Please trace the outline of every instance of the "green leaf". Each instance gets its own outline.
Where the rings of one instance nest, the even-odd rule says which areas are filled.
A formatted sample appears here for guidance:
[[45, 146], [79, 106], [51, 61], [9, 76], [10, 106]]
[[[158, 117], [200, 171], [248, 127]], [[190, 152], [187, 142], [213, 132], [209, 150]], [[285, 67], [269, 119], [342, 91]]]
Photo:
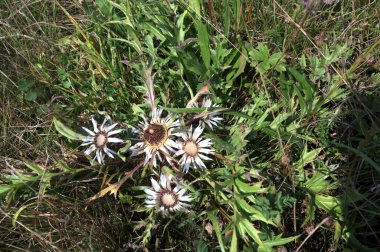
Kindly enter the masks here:
[[259, 64], [257, 68], [257, 69], [260, 73], [264, 73], [270, 69], [270, 64], [268, 60], [264, 60], [266, 61], [263, 61], [260, 63]]
[[261, 187], [264, 180], [258, 182], [253, 185], [252, 186], [242, 181], [241, 179], [237, 178], [235, 180], [235, 184], [238, 190], [243, 193], [250, 193], [248, 194], [255, 193], [263, 193], [268, 191], [268, 188], [263, 188]]
[[34, 82], [35, 81], [25, 78], [19, 80], [19, 84], [18, 89], [21, 91], [25, 92], [27, 91], [33, 86]]
[[279, 114], [272, 122], [270, 125], [270, 128], [274, 129], [279, 128], [281, 128], [282, 122], [286, 120], [288, 117], [292, 116], [292, 113], [288, 113], [282, 112], [284, 113]]
[[197, 20], [196, 20], [194, 25], [197, 31], [199, 47], [200, 47], [201, 54], [204, 64], [208, 70], [209, 66], [210, 68], [210, 53], [209, 38], [209, 34], [208, 34], [206, 25], [204, 25], [201, 21]]
[[[132, 41], [126, 40], [128, 39], [120, 38], [110, 38], [110, 40], [113, 40], [123, 42], [129, 45], [135, 49], [140, 55], [143, 54], [141, 45], [137, 38], [133, 38], [135, 39]], [[131, 28], [126, 28], [129, 30], [134, 30]], [[129, 33], [132, 34], [134, 33]]]
[[33, 164], [25, 163], [25, 164], [27, 167], [35, 172], [40, 176], [43, 174], [43, 170], [35, 164]]
[[5, 193], [12, 189], [14, 187], [11, 185], [0, 185], [0, 196]]
[[286, 71], [286, 67], [285, 66], [281, 64], [277, 64], [274, 69], [279, 72], [283, 72]]
[[251, 129], [251, 128], [243, 124], [237, 124], [230, 128], [230, 134], [231, 138], [230, 139], [230, 143], [233, 147], [233, 152], [237, 153], [241, 153], [242, 149], [243, 151], [245, 147], [248, 142], [249, 141], [245, 139], [248, 134], [250, 133]]
[[248, 222], [250, 221], [246, 219], [242, 219], [240, 222], [243, 226], [245, 231], [247, 232], [250, 237], [254, 239], [254, 240], [257, 244], [262, 245], [263, 243], [260, 238], [259, 235], [260, 232], [254, 227], [252, 223]]
[[257, 61], [265, 61], [267, 58], [263, 53], [258, 50], [254, 49], [253, 49], [249, 52], [249, 56], [250, 55], [252, 60]]
[[302, 69], [305, 69], [307, 65], [306, 60], [306, 58], [304, 54], [302, 54], [300, 61], [300, 65]]
[[315, 159], [318, 155], [321, 152], [322, 148], [318, 148], [313, 150], [309, 152], [307, 151], [307, 147], [306, 145], [303, 151], [302, 156], [300, 160], [300, 162], [304, 165], [311, 162], [315, 160]]
[[234, 227], [232, 237], [231, 243], [230, 252], [237, 252], [238, 250], [238, 244], [237, 233], [237, 229], [238, 228]]
[[223, 240], [221, 232], [218, 221], [217, 222], [216, 216], [217, 210], [212, 210], [214, 211], [207, 211], [208, 218], [209, 218], [213, 226], [219, 243], [221, 251], [224, 252], [225, 250], [223, 242]]
[[240, 24], [240, 20], [239, 20], [241, 17], [240, 12], [241, 14], [241, 0], [233, 0], [232, 3], [234, 17], [234, 21], [236, 25], [236, 26], [235, 30], [236, 29], [240, 28], [237, 26]]
[[70, 167], [67, 163], [61, 160], [58, 162], [59, 167], [63, 169], [64, 172], [74, 172], [75, 170]]
[[242, 199], [238, 201], [237, 200], [237, 205], [250, 215], [251, 220], [259, 220], [271, 225], [276, 225], [272, 221], [268, 219], [258, 210], [251, 206], [243, 199]]
[[145, 113], [138, 105], [134, 104], [132, 106], [132, 110], [134, 115], [145, 114]]
[[244, 53], [246, 52], [242, 52], [241, 56], [237, 59], [233, 66], [231, 71], [229, 73], [226, 78], [227, 81], [231, 81], [235, 79], [243, 73], [246, 65], [247, 59], [246, 55]]
[[81, 134], [75, 132], [58, 120], [59, 119], [53, 118], [53, 121], [56, 129], [59, 133], [68, 138], [74, 140], [81, 140], [86, 137], [85, 136]]
[[298, 82], [300, 83], [303, 88], [302, 89], [306, 96], [305, 98], [308, 99], [313, 99], [314, 97], [314, 92], [315, 88], [312, 84], [308, 82], [304, 74], [302, 74], [292, 67], [291, 66], [288, 70], [297, 81]]
[[330, 184], [329, 182], [325, 180], [328, 176], [320, 173], [316, 173], [312, 178], [308, 179], [305, 183], [301, 184], [304, 188], [306, 188], [310, 191], [314, 193], [318, 193], [323, 192], [327, 190]]
[[195, 243], [194, 244], [196, 248], [196, 250], [198, 252], [208, 252], [208, 247], [206, 242], [202, 240], [197, 240], [193, 242]]
[[196, 56], [193, 52], [188, 51], [184, 51], [184, 50], [180, 48], [175, 48], [177, 49], [177, 53], [181, 62], [181, 63], [185, 69], [198, 75], [202, 77], [206, 76], [207, 68], [206, 70], [205, 65], [200, 63], [198, 59], [200, 57]]
[[261, 245], [257, 248], [257, 252], [273, 252], [274, 250], [269, 246], [265, 244], [262, 245]]
[[272, 54], [269, 59], [270, 60], [268, 60], [271, 65], [279, 64], [281, 61], [283, 57], [283, 54], [281, 52], [277, 52], [277, 53]]
[[199, 45], [201, 50], [201, 54], [206, 68], [209, 68], [210, 66], [210, 56], [209, 41], [209, 37], [206, 26], [203, 24], [199, 22], [196, 22], [196, 28], [198, 33]]
[[262, 56], [263, 58], [263, 60], [265, 60], [269, 59], [270, 54], [269, 50], [267, 46], [263, 44], [260, 44], [257, 48]]
[[186, 9], [178, 18], [177, 22], [177, 26], [179, 30], [178, 33], [177, 41], [179, 42], [183, 42], [185, 38], [185, 33], [186, 33], [184, 24], [184, 20], [187, 14], [187, 13]]
[[281, 234], [277, 236], [272, 240], [267, 240], [263, 242], [266, 245], [270, 246], [270, 247], [283, 245], [294, 241], [300, 237], [300, 235], [296, 236], [295, 236], [284, 238], [283, 239]]
[[23, 210], [30, 206], [37, 204], [37, 202], [34, 202], [30, 203], [26, 205], [23, 206], [17, 210], [12, 219], [12, 226], [15, 227], [16, 227], [16, 224], [18, 216], [20, 215]]
[[334, 245], [337, 246], [338, 246], [339, 241], [342, 239], [342, 226], [339, 221], [334, 221]]
[[63, 82], [63, 87], [66, 88], [70, 88], [72, 85], [71, 81], [68, 79], [67, 80]]
[[223, 0], [223, 20], [224, 34], [229, 34], [230, 26], [230, 14], [229, 1], [225, 0]]
[[146, 22], [141, 25], [147, 30], [151, 32], [150, 33], [159, 39], [159, 40], [164, 41], [166, 40], [166, 37], [154, 26], [150, 23]]
[[192, 11], [194, 11], [198, 19], [201, 18], [200, 5], [200, 0], [189, 0], [189, 6], [191, 7]]
[[332, 215], [339, 218], [341, 221], [343, 218], [343, 214], [342, 216], [343, 211], [342, 207], [343, 205], [342, 201], [336, 197], [329, 196], [325, 196], [319, 194], [315, 196], [315, 202], [318, 208], [322, 209], [326, 211]]
[[25, 100], [30, 101], [35, 101], [37, 98], [37, 92], [33, 91], [35, 90], [32, 90], [28, 91], [25, 95]]
[[96, 0], [96, 3], [101, 12], [107, 16], [111, 16], [112, 10], [112, 6], [107, 2], [109, 1], [103, 0]]
[[305, 210], [306, 215], [302, 225], [304, 226], [305, 225], [310, 222], [314, 221], [315, 217], [315, 215], [317, 208], [315, 204], [315, 201], [313, 197], [312, 197], [310, 201], [308, 203], [306, 207], [306, 212]]
[[127, 5], [128, 4], [119, 4], [114, 1], [108, 0], [107, 1], [109, 6], [111, 5], [123, 12], [123, 13], [125, 16], [123, 20], [123, 22], [129, 26], [129, 27], [134, 28], [134, 27], [131, 21], [131, 17], [130, 10]]

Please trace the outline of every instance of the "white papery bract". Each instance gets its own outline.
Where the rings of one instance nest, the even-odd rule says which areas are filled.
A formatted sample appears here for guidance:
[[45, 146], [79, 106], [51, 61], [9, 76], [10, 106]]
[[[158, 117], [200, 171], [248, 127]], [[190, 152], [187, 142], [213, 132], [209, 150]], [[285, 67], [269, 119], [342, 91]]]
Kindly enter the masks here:
[[179, 121], [172, 119], [172, 115], [170, 114], [164, 118], [161, 119], [162, 109], [154, 109], [152, 112], [152, 117], [149, 121], [144, 115], [143, 122], [138, 123], [138, 128], [133, 128], [134, 132], [139, 134], [141, 141], [137, 143], [129, 149], [133, 150], [131, 156], [135, 156], [145, 152], [146, 156], [144, 165], [150, 161], [155, 168], [157, 165], [157, 157], [162, 163], [162, 153], [166, 153], [164, 155], [168, 162], [170, 162], [170, 152], [174, 152], [173, 147], [176, 147], [176, 143], [171, 139], [177, 134], [173, 132], [175, 128], [180, 126]]
[[104, 160], [105, 156], [104, 153], [108, 155], [109, 157], [114, 158], [115, 152], [106, 146], [110, 143], [119, 143], [124, 142], [123, 140], [115, 137], [109, 137], [119, 133], [124, 130], [122, 129], [113, 130], [117, 124], [117, 123], [112, 124], [107, 126], [105, 125], [108, 120], [106, 117], [103, 122], [99, 128], [96, 120], [92, 116], [91, 120], [93, 125], [93, 131], [88, 129], [89, 128], [82, 127], [89, 135], [81, 140], [84, 142], [81, 146], [89, 146], [84, 153], [88, 155], [95, 151], [95, 155], [94, 159], [96, 159], [100, 164], [104, 164]]
[[180, 134], [184, 142], [178, 142], [178, 150], [174, 156], [178, 156], [182, 155], [181, 160], [180, 158], [179, 163], [183, 166], [184, 172], [188, 172], [190, 165], [195, 168], [199, 168], [204, 169], [207, 168], [202, 160], [211, 160], [207, 155], [215, 153], [212, 147], [212, 143], [210, 139], [204, 139], [200, 137], [204, 129], [200, 125], [193, 131], [191, 126], [188, 132]]
[[[213, 128], [213, 126], [218, 126], [218, 124], [220, 124], [223, 119], [223, 118], [217, 116], [220, 114], [220, 113], [216, 111], [204, 111], [199, 115], [200, 119], [199, 118], [201, 127], [205, 127], [205, 125], [208, 125], [212, 130]], [[204, 100], [203, 98], [202, 104], [194, 103], [195, 107], [207, 108], [214, 107], [218, 107], [218, 105], [213, 105], [211, 100], [206, 98]]]
[[[152, 178], [151, 179], [152, 188], [144, 190], [147, 195], [147, 199], [145, 201], [145, 206], [149, 208], [155, 208], [165, 214], [175, 211], [188, 211], [187, 207], [191, 206], [185, 202], [193, 201], [191, 197], [186, 195], [186, 189], [182, 188], [182, 184], [172, 181], [172, 176], [164, 173], [160, 174], [160, 181], [158, 182]], [[174, 189], [171, 185], [175, 184]]]

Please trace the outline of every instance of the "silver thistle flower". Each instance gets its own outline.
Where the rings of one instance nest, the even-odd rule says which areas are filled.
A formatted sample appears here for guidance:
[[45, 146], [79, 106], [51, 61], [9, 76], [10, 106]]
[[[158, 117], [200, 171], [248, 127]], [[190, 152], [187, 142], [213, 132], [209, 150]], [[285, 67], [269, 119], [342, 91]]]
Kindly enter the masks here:
[[[186, 189], [182, 188], [182, 185], [178, 183], [172, 182], [172, 176], [162, 173], [160, 176], [160, 180], [158, 183], [155, 179], [151, 178], [152, 188], [144, 190], [147, 195], [147, 199], [145, 201], [145, 206], [149, 208], [155, 208], [165, 214], [175, 211], [188, 211], [187, 209], [190, 205], [184, 202], [192, 202], [192, 197], [185, 195]], [[175, 183], [176, 184], [174, 188], [171, 185]]]
[[177, 120], [173, 122], [171, 114], [170, 114], [165, 118], [161, 118], [162, 109], [154, 109], [152, 113], [152, 117], [149, 122], [146, 117], [142, 117], [144, 121], [139, 123], [137, 128], [133, 128], [134, 132], [139, 134], [141, 141], [135, 144], [134, 146], [130, 148], [132, 151], [132, 156], [136, 156], [145, 152], [146, 156], [144, 165], [150, 161], [155, 168], [157, 164], [157, 157], [162, 163], [162, 158], [160, 152], [166, 153], [164, 155], [168, 162], [170, 163], [169, 152], [174, 152], [173, 147], [176, 147], [176, 143], [172, 139], [173, 136], [178, 134], [173, 133], [174, 128], [179, 127], [180, 123]]
[[91, 119], [93, 126], [93, 131], [85, 127], [82, 127], [89, 135], [81, 140], [84, 142], [81, 146], [89, 146], [84, 153], [88, 155], [95, 151], [95, 155], [94, 159], [96, 159], [100, 164], [104, 164], [104, 160], [105, 154], [106, 154], [113, 159], [116, 152], [107, 147], [107, 144], [112, 143], [119, 143], [124, 142], [123, 140], [115, 137], [109, 137], [119, 133], [124, 129], [113, 130], [117, 124], [117, 123], [111, 124], [113, 125], [105, 126], [105, 125], [108, 120], [106, 117], [98, 129], [97, 121], [92, 117]]
[[[203, 111], [199, 116], [200, 120], [200, 124], [202, 127], [206, 127], [204, 126], [207, 125], [212, 129], [213, 129], [213, 126], [218, 126], [218, 124], [220, 124], [223, 119], [223, 118], [217, 116], [220, 114], [220, 113], [216, 111]], [[200, 105], [197, 103], [193, 104], [195, 105], [195, 107], [207, 108], [214, 107], [218, 107], [218, 105], [213, 105], [211, 100], [206, 98], [204, 99], [203, 100], [201, 105]]]
[[183, 142], [178, 143], [178, 151], [173, 156], [178, 156], [183, 155], [179, 161], [180, 164], [183, 165], [184, 172], [188, 172], [190, 165], [191, 165], [195, 168], [205, 169], [206, 167], [202, 160], [212, 160], [206, 155], [215, 153], [212, 147], [212, 143], [210, 139], [204, 139], [200, 137], [204, 129], [200, 125], [193, 131], [191, 125], [189, 131], [181, 134]]

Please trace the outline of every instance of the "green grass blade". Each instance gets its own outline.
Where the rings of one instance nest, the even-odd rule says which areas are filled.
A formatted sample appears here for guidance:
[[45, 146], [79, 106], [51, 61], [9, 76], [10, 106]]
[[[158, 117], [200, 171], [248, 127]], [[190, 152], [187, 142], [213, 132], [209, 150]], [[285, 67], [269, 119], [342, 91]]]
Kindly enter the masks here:
[[346, 145], [335, 142], [330, 142], [333, 144], [339, 147], [344, 148], [352, 152], [361, 157], [365, 161], [375, 168], [375, 169], [379, 174], [380, 172], [380, 166], [368, 156], [364, 153], [359, 150]]
[[220, 247], [221, 251], [224, 252], [225, 250], [223, 242], [222, 234], [220, 229], [219, 224], [216, 218], [216, 214], [217, 210], [212, 210], [214, 211], [208, 211], [207, 214], [209, 219], [210, 219], [215, 231]]

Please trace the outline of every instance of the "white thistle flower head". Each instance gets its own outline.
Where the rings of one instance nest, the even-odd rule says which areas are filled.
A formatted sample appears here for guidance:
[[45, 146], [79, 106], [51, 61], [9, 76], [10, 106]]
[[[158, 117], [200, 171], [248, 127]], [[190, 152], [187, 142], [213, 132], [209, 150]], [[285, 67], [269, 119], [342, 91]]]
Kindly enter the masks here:
[[106, 146], [110, 143], [119, 143], [124, 142], [123, 140], [115, 137], [109, 137], [119, 133], [123, 131], [122, 129], [113, 130], [117, 124], [117, 123], [112, 124], [107, 126], [105, 125], [108, 120], [106, 117], [98, 129], [97, 121], [92, 117], [91, 119], [93, 126], [93, 131], [88, 129], [89, 128], [82, 127], [89, 135], [81, 140], [84, 142], [81, 146], [89, 146], [84, 153], [88, 155], [95, 151], [95, 155], [94, 159], [96, 159], [99, 164], [104, 164], [104, 157], [105, 157], [104, 153], [108, 155], [109, 157], [114, 158], [115, 152]]
[[184, 172], [188, 172], [190, 165], [197, 169], [198, 168], [205, 169], [206, 167], [202, 160], [212, 160], [205, 155], [214, 154], [214, 150], [212, 147], [212, 143], [210, 139], [204, 139], [200, 137], [204, 129], [200, 125], [193, 131], [191, 125], [189, 131], [186, 133], [182, 133], [181, 136], [184, 142], [180, 142], [178, 145], [179, 150], [175, 154], [174, 156], [182, 155], [181, 160], [180, 158], [179, 163], [183, 166]]
[[161, 119], [162, 109], [154, 109], [152, 112], [152, 117], [149, 122], [144, 116], [143, 119], [144, 121], [139, 123], [137, 128], [133, 128], [134, 132], [139, 134], [141, 141], [137, 143], [129, 149], [133, 150], [131, 156], [136, 156], [145, 152], [146, 156], [144, 166], [149, 160], [154, 167], [158, 166], [157, 165], [157, 157], [161, 162], [163, 161], [160, 152], [166, 153], [165, 157], [170, 163], [169, 152], [174, 152], [173, 147], [177, 146], [175, 142], [172, 140], [173, 136], [178, 135], [178, 134], [173, 132], [175, 128], [181, 126], [178, 120], [172, 121], [172, 115], [170, 114], [164, 118]]
[[[217, 116], [221, 113], [213, 111], [205, 111], [200, 114], [200, 125], [203, 127], [205, 127], [206, 123], [212, 130], [213, 128], [213, 126], [218, 126], [218, 124], [220, 124], [223, 119], [223, 118]], [[194, 103], [195, 107], [208, 108], [213, 107], [217, 107], [219, 106], [215, 104], [213, 105], [211, 100], [207, 98], [205, 98], [204, 100], [203, 98], [202, 104]]]
[[[182, 188], [182, 184], [172, 181], [172, 176], [168, 174], [162, 173], [160, 176], [160, 181], [158, 182], [152, 178], [151, 179], [152, 188], [144, 190], [147, 195], [147, 199], [145, 201], [145, 206], [149, 208], [155, 208], [164, 213], [165, 214], [175, 211], [188, 211], [189, 204], [185, 203], [193, 200], [190, 196], [185, 195], [186, 189]], [[176, 184], [173, 189], [172, 184]]]

